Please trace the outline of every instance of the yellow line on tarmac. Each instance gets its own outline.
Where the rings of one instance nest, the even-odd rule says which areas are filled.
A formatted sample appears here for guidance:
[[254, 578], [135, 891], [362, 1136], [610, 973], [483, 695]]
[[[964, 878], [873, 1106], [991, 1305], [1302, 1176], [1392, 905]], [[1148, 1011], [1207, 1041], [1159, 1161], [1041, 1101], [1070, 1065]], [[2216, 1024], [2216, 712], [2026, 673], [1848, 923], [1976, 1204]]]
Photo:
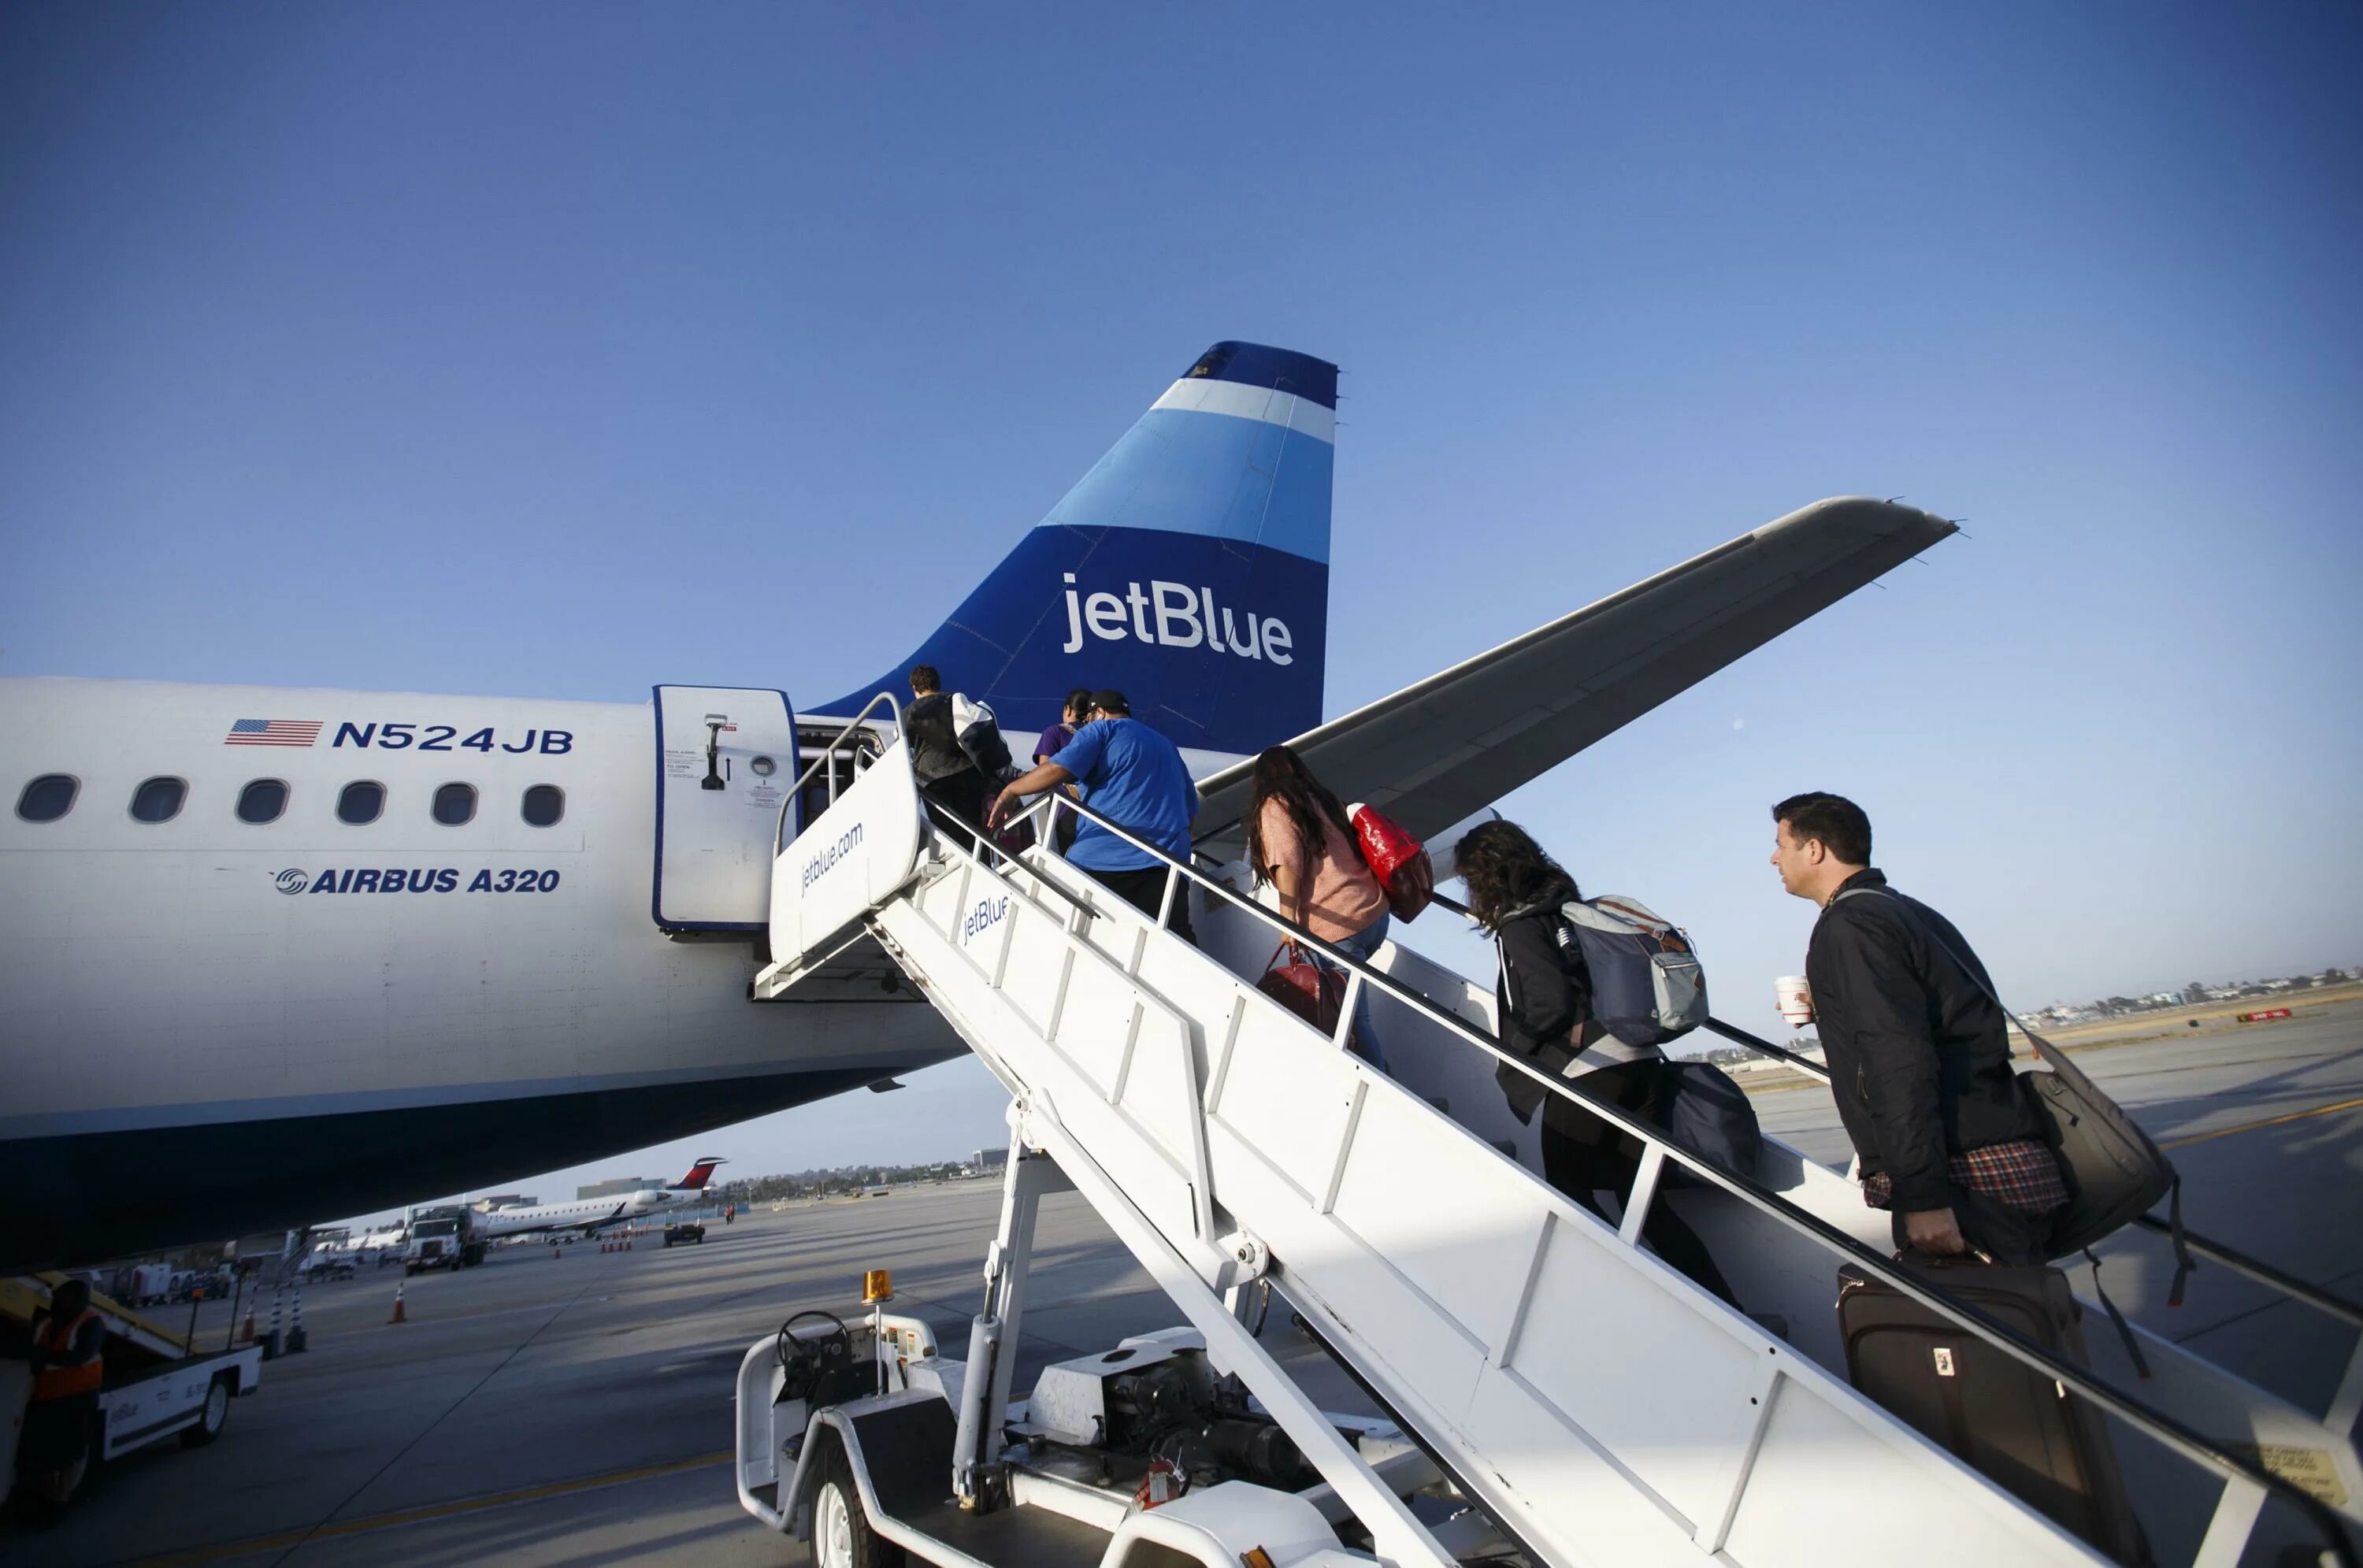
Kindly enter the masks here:
[[2170, 1150], [2235, 1134], [2291, 1122], [2323, 1115], [2363, 1107], [2363, 1097], [2297, 1112], [2290, 1113], [2190, 1136], [2162, 1144], [2161, 1149]]
[[139, 1565], [158, 1565], [213, 1562], [292, 1548], [300, 1544], [342, 1539], [594, 1490], [727, 1463], [736, 1457], [731, 1451], [724, 1451], [690, 1458], [365, 1517], [138, 1560]]

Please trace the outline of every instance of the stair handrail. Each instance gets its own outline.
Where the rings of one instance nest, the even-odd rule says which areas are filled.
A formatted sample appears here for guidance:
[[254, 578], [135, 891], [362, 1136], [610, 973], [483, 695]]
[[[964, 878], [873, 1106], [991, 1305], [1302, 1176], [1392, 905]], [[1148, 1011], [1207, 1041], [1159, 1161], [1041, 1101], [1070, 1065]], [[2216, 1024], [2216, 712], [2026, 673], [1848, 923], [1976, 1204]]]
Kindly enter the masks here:
[[[828, 769], [829, 805], [834, 806], [838, 799], [837, 763], [841, 748], [856, 730], [868, 730], [868, 717], [882, 703], [886, 705], [891, 723], [898, 734], [902, 727], [899, 704], [891, 691], [882, 690], [871, 699], [853, 718], [829, 738], [814, 762], [804, 769], [784, 794], [775, 832], [774, 856], [783, 850], [791, 836], [787, 831], [791, 814], [799, 812], [802, 791], [816, 771], [825, 767]], [[856, 780], [875, 757], [868, 757], [858, 746], [850, 752]]]
[[[2224, 1264], [2226, 1268], [2276, 1290], [2306, 1306], [2363, 1331], [2363, 1306], [2292, 1275], [2223, 1243], [2184, 1228], [2181, 1238], [2190, 1251]], [[1826, 1085], [1833, 1081], [1827, 1066], [1712, 1016], [1703, 1027], [1748, 1049], [1781, 1059]], [[2136, 1216], [2131, 1222], [2156, 1233], [2172, 1235], [2174, 1228], [2169, 1220], [2147, 1213]]]
[[[1707, 1185], [1720, 1188], [1921, 1305], [2231, 1484], [2246, 1483], [2290, 1504], [2317, 1529], [2341, 1568], [2363, 1568], [2344, 1524], [2319, 1498], [2247, 1458], [2219, 1447], [2203, 1434], [2117, 1390], [1936, 1286], [1932, 1286], [1829, 1222], [1788, 1202], [1777, 1193], [1682, 1150], [1662, 1130], [1533, 1066], [1417, 991], [1312, 933], [1309, 930], [1188, 865], [1084, 805], [1053, 790], [1012, 815], [1011, 823], [1040, 813], [1047, 827], [1063, 808], [1161, 863], [1168, 875], [1155, 923], [1162, 929], [1183, 878], [1348, 973], [1336, 1040], [1341, 1047], [1350, 1030], [1358, 987], [1371, 984], [1488, 1056], [1639, 1140], [1645, 1148], [1644, 1168], [1633, 1187], [1636, 1203], [1654, 1201], [1657, 1185], [1647, 1166], [1651, 1161], [1673, 1163]], [[1638, 1229], [1630, 1211], [1615, 1233], [1627, 1245], [1638, 1249]]]

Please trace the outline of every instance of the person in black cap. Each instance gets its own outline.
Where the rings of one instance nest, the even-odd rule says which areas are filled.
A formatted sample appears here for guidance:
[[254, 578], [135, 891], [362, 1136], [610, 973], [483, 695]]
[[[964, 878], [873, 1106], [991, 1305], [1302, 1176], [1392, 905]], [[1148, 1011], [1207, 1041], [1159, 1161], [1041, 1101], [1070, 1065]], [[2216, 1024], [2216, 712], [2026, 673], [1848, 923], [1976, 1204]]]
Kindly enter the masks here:
[[[1191, 852], [1190, 827], [1198, 808], [1199, 795], [1176, 746], [1159, 732], [1132, 717], [1123, 692], [1103, 689], [1091, 694], [1089, 719], [1057, 755], [1008, 784], [993, 801], [985, 818], [988, 830], [998, 827], [1026, 796], [1072, 782], [1082, 786], [1085, 804], [1129, 834], [1185, 863]], [[1082, 822], [1065, 858], [1146, 913], [1155, 916], [1164, 897], [1168, 870], [1162, 861], [1089, 820]], [[1185, 884], [1175, 890], [1170, 927], [1194, 944]]]

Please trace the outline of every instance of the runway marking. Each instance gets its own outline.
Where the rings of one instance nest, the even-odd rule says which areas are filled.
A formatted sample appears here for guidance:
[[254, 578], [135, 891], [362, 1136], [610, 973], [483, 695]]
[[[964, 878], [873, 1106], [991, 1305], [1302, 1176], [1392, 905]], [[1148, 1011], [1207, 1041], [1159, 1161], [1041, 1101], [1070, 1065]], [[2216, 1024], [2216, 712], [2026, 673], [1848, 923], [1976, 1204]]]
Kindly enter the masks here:
[[2290, 1113], [2186, 1137], [2161, 1144], [2162, 1150], [2170, 1150], [2235, 1134], [2296, 1121], [2314, 1117], [2363, 1107], [2363, 1097], [2301, 1111]]
[[730, 1450], [714, 1453], [478, 1496], [285, 1531], [272, 1536], [250, 1538], [210, 1547], [135, 1560], [138, 1563], [160, 1565], [211, 1562], [292, 1548], [303, 1544], [362, 1535], [594, 1490], [727, 1463], [736, 1457]]

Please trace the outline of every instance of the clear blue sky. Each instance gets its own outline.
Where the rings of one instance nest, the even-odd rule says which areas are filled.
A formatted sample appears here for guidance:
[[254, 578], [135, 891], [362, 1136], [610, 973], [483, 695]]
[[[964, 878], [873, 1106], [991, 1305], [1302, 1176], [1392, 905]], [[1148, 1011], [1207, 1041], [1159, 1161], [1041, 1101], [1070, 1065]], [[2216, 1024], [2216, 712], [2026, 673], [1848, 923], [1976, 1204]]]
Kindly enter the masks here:
[[[1970, 531], [1556, 772], [1508, 802], [1596, 889], [1635, 893], [1693, 929], [1727, 1013], [1768, 1024], [1769, 977], [1797, 967], [1811, 914], [1771, 878], [1766, 803], [1806, 786], [1863, 800], [1892, 876], [1952, 912], [2023, 1002], [2363, 960], [2357, 698], [2363, 382], [2357, 13], [2346, 6], [1536, 7], [1522, 14], [1295, 8], [17, 5], [0, 14], [0, 670], [641, 699], [654, 680], [759, 681], [826, 696], [909, 648], [1208, 342], [1250, 337], [1337, 359], [1344, 376], [1328, 709], [1342, 711], [1824, 494], [1903, 495]], [[891, 1099], [842, 1101], [701, 1141], [755, 1170], [1000, 1143], [982, 1075], [961, 1064]], [[689, 1145], [607, 1165], [677, 1175]]]

